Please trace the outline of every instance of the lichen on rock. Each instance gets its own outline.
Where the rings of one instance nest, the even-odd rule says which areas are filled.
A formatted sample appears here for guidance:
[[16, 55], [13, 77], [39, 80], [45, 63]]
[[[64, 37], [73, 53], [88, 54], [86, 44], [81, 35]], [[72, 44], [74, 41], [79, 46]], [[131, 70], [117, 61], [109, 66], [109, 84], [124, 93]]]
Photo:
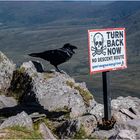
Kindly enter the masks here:
[[5, 56], [0, 50], [0, 91], [6, 91], [9, 87], [12, 79], [13, 73], [14, 69], [15, 71], [16, 66], [12, 61], [7, 58], [7, 56]]
[[66, 81], [66, 84], [72, 88], [73, 88], [78, 91], [79, 91], [79, 93], [82, 97], [86, 105], [89, 106], [90, 104], [90, 100], [94, 99], [93, 98], [93, 96], [89, 91], [89, 90], [84, 87], [83, 87], [78, 83], [76, 83], [72, 81]]

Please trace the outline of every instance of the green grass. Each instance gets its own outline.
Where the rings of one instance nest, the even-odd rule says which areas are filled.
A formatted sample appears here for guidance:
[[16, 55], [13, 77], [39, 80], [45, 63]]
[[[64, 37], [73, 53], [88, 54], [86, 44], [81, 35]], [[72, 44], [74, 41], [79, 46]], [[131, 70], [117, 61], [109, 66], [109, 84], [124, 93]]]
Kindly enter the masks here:
[[0, 64], [3, 60], [3, 58], [0, 54]]
[[23, 67], [21, 67], [17, 69], [17, 72], [20, 73], [24, 73], [25, 72], [25, 68]]
[[12, 126], [14, 127], [9, 127], [2, 130], [1, 129], [0, 132], [3, 131], [1, 132], [5, 133], [5, 135], [1, 135], [0, 138], [1, 139], [42, 139], [42, 138], [41, 134], [37, 131], [29, 130], [27, 128], [19, 126]]
[[76, 134], [73, 139], [83, 139], [87, 138], [87, 136], [85, 132], [84, 127], [81, 125], [80, 129]]
[[52, 134], [56, 136], [54, 137], [57, 137], [55, 133], [56, 131], [56, 124], [55, 126], [54, 122], [47, 118], [44, 118], [40, 120], [33, 123], [33, 127], [36, 133], [37, 131], [38, 133], [39, 127], [39, 126], [43, 121], [45, 123], [47, 127], [51, 130]]

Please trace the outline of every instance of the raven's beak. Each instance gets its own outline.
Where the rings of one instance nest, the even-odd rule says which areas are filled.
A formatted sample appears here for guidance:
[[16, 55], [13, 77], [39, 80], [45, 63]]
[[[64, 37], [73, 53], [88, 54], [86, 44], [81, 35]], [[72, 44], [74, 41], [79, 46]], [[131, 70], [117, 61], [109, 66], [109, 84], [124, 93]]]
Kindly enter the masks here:
[[75, 46], [73, 46], [73, 49], [79, 49]]
[[79, 49], [75, 46], [70, 47], [73, 48], [70, 50], [74, 53], [75, 53], [74, 50], [75, 49]]

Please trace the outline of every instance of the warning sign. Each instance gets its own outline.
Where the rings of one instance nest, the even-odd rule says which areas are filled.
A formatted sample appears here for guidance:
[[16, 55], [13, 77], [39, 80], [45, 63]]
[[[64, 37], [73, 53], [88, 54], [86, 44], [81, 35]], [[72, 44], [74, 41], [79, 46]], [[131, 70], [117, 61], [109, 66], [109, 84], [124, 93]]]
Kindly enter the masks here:
[[105, 29], [93, 30], [88, 30], [89, 51], [90, 70], [90, 74], [95, 73], [107, 71], [122, 69], [127, 68], [126, 57], [126, 39], [125, 28], [113, 28], [109, 29]]

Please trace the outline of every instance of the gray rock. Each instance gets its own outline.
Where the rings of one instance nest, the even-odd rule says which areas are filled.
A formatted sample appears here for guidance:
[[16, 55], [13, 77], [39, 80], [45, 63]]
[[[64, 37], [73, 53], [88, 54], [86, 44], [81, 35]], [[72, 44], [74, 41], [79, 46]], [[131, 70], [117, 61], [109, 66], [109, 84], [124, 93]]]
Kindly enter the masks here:
[[131, 120], [128, 116], [119, 111], [113, 111], [113, 113], [112, 113], [114, 118], [115, 118], [116, 121], [122, 123], [120, 122], [124, 122], [130, 120]]
[[75, 135], [80, 129], [81, 125], [80, 121], [76, 120], [69, 120], [65, 122], [61, 125], [61, 126], [57, 128], [57, 131], [59, 138], [63, 139], [68, 138], [73, 138]]
[[121, 130], [117, 133], [119, 134], [116, 134], [116, 135], [109, 138], [110, 139], [119, 140], [117, 139], [128, 140], [136, 140], [137, 138], [136, 139], [136, 135], [133, 131], [129, 130], [128, 130], [124, 129], [126, 130]]
[[[35, 94], [36, 98], [40, 105], [44, 107], [44, 109], [51, 111], [63, 110], [64, 109], [71, 110], [70, 115], [71, 119], [72, 118], [83, 115], [84, 114], [87, 112], [87, 107], [83, 97], [81, 95], [79, 90], [74, 88], [73, 84], [74, 85], [85, 91], [88, 91], [84, 83], [80, 84], [79, 83], [75, 83], [74, 79], [70, 77], [70, 76], [66, 74], [62, 74], [57, 72], [47, 73], [41, 73], [37, 72], [35, 67], [33, 63], [30, 61], [28, 62], [26, 62], [19, 68], [25, 71], [23, 72], [29, 75], [29, 76], [32, 80], [31, 85], [32, 83], [32, 88], [31, 90], [32, 94]], [[28, 93], [25, 94], [27, 95], [31, 94], [30, 92]], [[28, 96], [26, 99], [29, 99]], [[27, 100], [25, 101], [28, 102]], [[69, 80], [69, 84], [68, 82]]]
[[140, 138], [140, 132], [139, 134], [140, 130], [140, 119], [135, 119], [121, 123], [116, 124], [115, 128], [116, 126], [116, 129], [121, 130], [128, 130], [133, 131], [133, 133], [137, 134], [137, 137]]
[[112, 112], [114, 113], [112, 113], [117, 122], [121, 122], [128, 121], [132, 119], [140, 119], [140, 108], [139, 110], [140, 103], [140, 99], [136, 98], [137, 97], [133, 97], [127, 96], [129, 97], [119, 97], [116, 99], [112, 100], [111, 104], [112, 106]]
[[39, 126], [39, 130], [42, 135], [44, 139], [51, 139], [56, 140], [56, 139], [53, 135], [50, 130], [45, 124], [46, 123], [41, 123]]
[[[79, 134], [82, 136], [83, 134], [83, 137], [87, 137], [91, 135], [96, 128], [97, 126], [97, 121], [95, 117], [96, 116], [90, 115], [87, 115], [79, 117], [76, 119], [69, 120], [65, 121], [60, 127], [58, 127], [57, 131], [58, 129], [58, 134], [60, 138], [74, 138], [75, 135], [80, 132], [81, 133], [80, 131], [82, 131], [82, 134]], [[81, 129], [83, 130], [80, 130]]]
[[140, 129], [140, 120], [135, 119], [133, 120], [127, 121], [122, 123], [118, 123], [115, 127], [120, 130], [120, 129], [124, 129], [136, 131], [139, 129]]
[[108, 139], [113, 136], [116, 136], [118, 133], [119, 132], [114, 129], [110, 130], [107, 130], [109, 131], [105, 130], [96, 131], [90, 135], [92, 136], [91, 137], [98, 139], [105, 140], [103, 139]]
[[135, 119], [133, 120], [127, 121], [126, 124], [129, 128], [133, 128], [132, 129], [137, 131], [140, 130], [140, 119]]
[[98, 104], [98, 102], [92, 109], [90, 112], [90, 114], [95, 115], [93, 116], [97, 116], [95, 117], [99, 120], [104, 117], [104, 108], [102, 104]]
[[17, 101], [12, 97], [7, 97], [4, 95], [0, 95], [0, 109], [6, 107], [12, 107], [17, 105]]
[[90, 136], [95, 130], [97, 127], [97, 118], [96, 120], [95, 116], [91, 115], [84, 115], [86, 116], [79, 117], [78, 120], [79, 120], [81, 124], [84, 129], [85, 133], [86, 136]]
[[132, 119], [134, 120], [125, 121], [121, 123], [117, 123], [114, 128], [114, 130], [117, 130], [115, 131], [119, 133], [115, 133], [117, 134], [111, 136], [110, 139], [117, 139], [115, 140], [120, 139], [126, 139], [131, 140], [136, 139], [140, 139], [140, 132], [139, 134], [140, 130], [140, 120], [138, 119]]
[[15, 63], [14, 65], [12, 61], [10, 61], [0, 50], [0, 91], [4, 91], [9, 88], [12, 78], [13, 74], [13, 72], [15, 69]]
[[[112, 109], [115, 110], [125, 109], [134, 108], [138, 109], [140, 105], [140, 99], [135, 97], [131, 97], [130, 96], [126, 97], [119, 97], [116, 99], [114, 99], [111, 101]], [[139, 111], [140, 113], [140, 108]]]
[[[131, 96], [127, 97], [119, 97], [116, 99], [112, 100], [112, 116], [115, 118], [116, 122], [115, 127], [108, 131], [102, 130], [100, 130], [96, 129], [95, 132], [92, 133], [91, 136], [94, 137], [101, 139], [117, 139], [115, 140], [122, 139], [131, 139], [129, 140], [136, 139], [140, 139], [140, 112], [139, 107], [140, 103], [140, 99], [134, 97], [130, 97]], [[90, 112], [98, 118], [98, 120], [103, 117], [103, 110], [103, 106], [97, 103]], [[98, 115], [101, 113], [102, 115]]]
[[15, 116], [10, 117], [3, 122], [0, 126], [0, 129], [2, 129], [7, 127], [18, 126], [16, 125], [20, 126], [25, 127], [30, 130], [33, 130], [33, 124], [31, 119], [28, 115], [28, 113], [27, 115], [24, 111], [22, 112], [19, 114], [18, 114]]

